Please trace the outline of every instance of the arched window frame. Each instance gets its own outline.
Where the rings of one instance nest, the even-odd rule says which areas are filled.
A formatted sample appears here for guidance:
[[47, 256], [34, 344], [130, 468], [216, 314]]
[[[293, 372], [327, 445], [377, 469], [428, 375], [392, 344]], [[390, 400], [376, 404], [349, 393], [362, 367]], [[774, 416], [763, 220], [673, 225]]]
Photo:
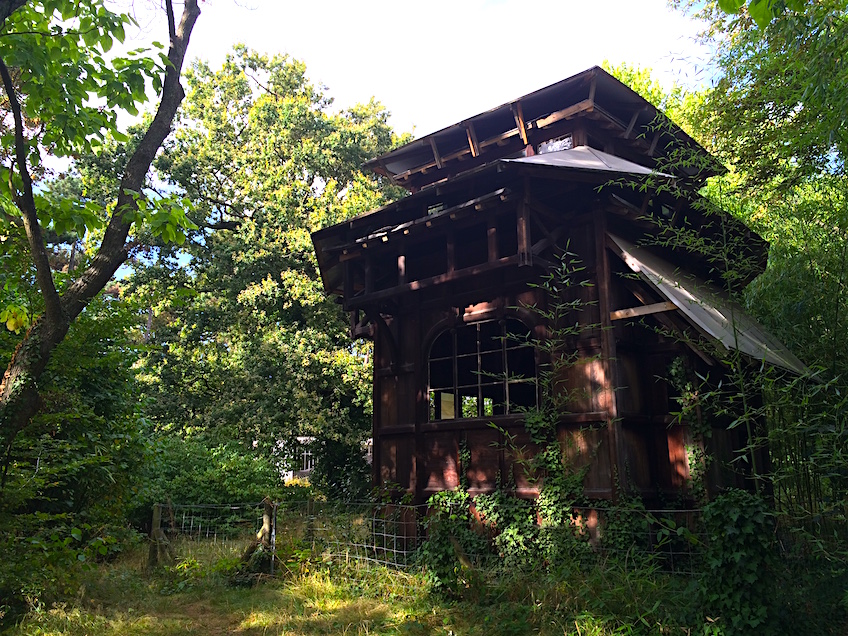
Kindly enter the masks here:
[[521, 320], [512, 316], [461, 324], [442, 330], [432, 341], [427, 359], [428, 377], [428, 420], [435, 421], [496, 417], [502, 415], [514, 415], [538, 405], [538, 389], [537, 354], [532, 342], [532, 329]]

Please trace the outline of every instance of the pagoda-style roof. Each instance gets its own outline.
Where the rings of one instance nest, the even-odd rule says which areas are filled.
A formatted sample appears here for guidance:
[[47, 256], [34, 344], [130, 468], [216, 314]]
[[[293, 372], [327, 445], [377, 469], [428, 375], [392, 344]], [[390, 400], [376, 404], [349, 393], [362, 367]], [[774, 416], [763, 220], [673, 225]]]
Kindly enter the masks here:
[[414, 192], [495, 160], [536, 154], [541, 147], [559, 142], [565, 147], [586, 145], [601, 149], [613, 149], [616, 156], [696, 182], [720, 172], [722, 168], [702, 147], [654, 106], [627, 86], [599, 67], [595, 67], [423, 137], [367, 162], [365, 166]]

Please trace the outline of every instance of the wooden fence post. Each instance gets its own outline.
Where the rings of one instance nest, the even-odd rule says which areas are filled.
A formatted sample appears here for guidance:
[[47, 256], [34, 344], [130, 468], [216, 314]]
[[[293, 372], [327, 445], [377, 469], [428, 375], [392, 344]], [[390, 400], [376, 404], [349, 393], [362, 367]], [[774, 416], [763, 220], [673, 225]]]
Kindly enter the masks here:
[[161, 504], [155, 504], [153, 508], [149, 550], [148, 566], [152, 568], [157, 566], [160, 561], [163, 551], [170, 561], [173, 561], [175, 557], [172, 547], [161, 527]]
[[272, 554], [272, 563], [271, 568], [273, 568], [274, 548], [275, 538], [275, 507], [270, 497], [266, 497], [263, 501], [263, 510], [262, 525], [257, 533], [255, 538], [246, 549], [242, 556], [242, 563], [248, 562], [257, 549], [261, 546]]

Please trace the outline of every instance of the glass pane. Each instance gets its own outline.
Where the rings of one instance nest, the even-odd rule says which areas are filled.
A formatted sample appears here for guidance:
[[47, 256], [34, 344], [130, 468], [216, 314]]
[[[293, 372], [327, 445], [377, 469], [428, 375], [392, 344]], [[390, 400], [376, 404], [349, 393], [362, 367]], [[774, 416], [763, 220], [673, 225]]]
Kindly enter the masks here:
[[494, 402], [493, 398], [489, 397], [483, 397], [483, 416], [494, 416]]
[[437, 413], [436, 391], [429, 391], [429, 420], [433, 421], [434, 420], [438, 419]]

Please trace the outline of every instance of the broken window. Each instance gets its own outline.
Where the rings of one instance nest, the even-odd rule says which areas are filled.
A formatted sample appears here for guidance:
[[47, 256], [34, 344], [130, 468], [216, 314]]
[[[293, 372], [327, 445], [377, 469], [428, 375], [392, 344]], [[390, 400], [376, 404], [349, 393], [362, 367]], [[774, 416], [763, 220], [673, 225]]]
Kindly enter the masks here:
[[535, 350], [532, 344], [530, 329], [517, 319], [510, 318], [498, 321], [493, 320], [466, 325], [445, 331], [437, 337], [432, 346], [429, 359], [429, 400], [430, 420], [443, 420], [465, 418], [478, 418], [517, 413], [524, 409], [538, 406]]

